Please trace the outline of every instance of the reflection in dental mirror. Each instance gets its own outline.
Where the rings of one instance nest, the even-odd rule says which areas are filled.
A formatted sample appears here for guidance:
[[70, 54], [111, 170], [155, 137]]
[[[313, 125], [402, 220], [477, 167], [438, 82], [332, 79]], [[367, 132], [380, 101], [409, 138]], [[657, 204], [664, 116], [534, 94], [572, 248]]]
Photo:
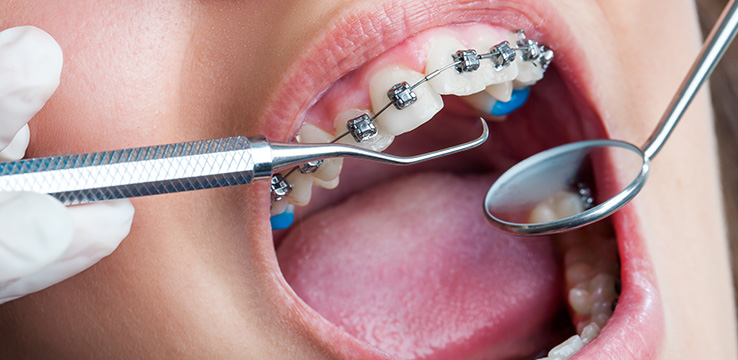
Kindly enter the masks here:
[[[505, 172], [490, 189], [485, 199], [485, 209], [492, 223], [507, 231], [520, 234], [533, 235], [556, 233], [580, 227], [612, 213], [621, 207], [637, 193], [643, 185], [647, 177], [649, 162], [638, 148], [627, 143], [611, 140], [591, 140], [560, 146], [530, 157]], [[608, 179], [615, 180], [614, 174], [607, 174], [612, 168], [623, 179], [632, 179], [619, 188], [617, 181], [604, 181]], [[599, 183], [594, 181], [593, 172], [598, 174]]]
[[[605, 218], [629, 202], [643, 187], [647, 178], [650, 160], [659, 152], [701, 86], [710, 75], [738, 32], [738, 2], [731, 0], [708, 36], [703, 47], [655, 129], [642, 149], [625, 142], [613, 140], [599, 140], [583, 141], [556, 147], [533, 156], [516, 165], [501, 176], [488, 191], [484, 204], [486, 214], [491, 223], [506, 231], [522, 235], [541, 235], [558, 233], [578, 228]], [[633, 176], [634, 180], [622, 189], [616, 189], [617, 181], [605, 185], [597, 184], [600, 189], [595, 193], [586, 187], [587, 167], [594, 167], [599, 179], [614, 180], [615, 176], [604, 176], [603, 172], [614, 168], [619, 176]], [[585, 204], [576, 204], [576, 192], [585, 198]], [[607, 199], [598, 203], [596, 198]], [[597, 194], [595, 199], [588, 194]]]

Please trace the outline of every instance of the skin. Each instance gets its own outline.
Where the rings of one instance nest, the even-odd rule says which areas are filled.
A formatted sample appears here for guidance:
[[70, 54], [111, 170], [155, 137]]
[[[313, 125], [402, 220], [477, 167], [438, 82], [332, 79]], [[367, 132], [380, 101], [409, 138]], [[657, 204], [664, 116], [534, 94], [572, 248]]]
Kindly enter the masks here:
[[[340, 10], [372, 1], [336, 1], [200, 2], [174, 1], [116, 4], [77, 0], [51, 3], [42, 1], [0, 1], [0, 28], [33, 24], [52, 34], [64, 49], [65, 61], [60, 88], [33, 122], [30, 156], [84, 152], [266, 132], [269, 128], [259, 115], [266, 111], [262, 94], [272, 94], [289, 64]], [[19, 338], [34, 339], [33, 354], [54, 350], [70, 357], [81, 348], [86, 355], [125, 354], [131, 357], [184, 357], [323, 358], [332, 351], [292, 315], [299, 310], [280, 307], [286, 285], [272, 263], [259, 260], [273, 257], [265, 184], [132, 200], [137, 212], [130, 234], [115, 253], [84, 273], [46, 290], [0, 306], [0, 333], [6, 319], [23, 318]], [[654, 164], [649, 183], [634, 204], [653, 264], [662, 300], [665, 330], [660, 358], [736, 358], [735, 318], [714, 138], [708, 95], [701, 93]], [[638, 145], [647, 138], [700, 46], [693, 3], [685, 0], [624, 1], [552, 0], [580, 43], [609, 44], [586, 52], [588, 62], [602, 67], [592, 80], [599, 94], [593, 99], [614, 138], [629, 139]], [[289, 138], [287, 131], [272, 138]]]

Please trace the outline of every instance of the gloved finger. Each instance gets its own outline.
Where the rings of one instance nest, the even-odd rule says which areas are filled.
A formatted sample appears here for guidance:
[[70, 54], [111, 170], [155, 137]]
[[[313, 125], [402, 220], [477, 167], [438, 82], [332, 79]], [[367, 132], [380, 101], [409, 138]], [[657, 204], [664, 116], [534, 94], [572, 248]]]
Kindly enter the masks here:
[[72, 239], [73, 229], [72, 218], [67, 210], [59, 201], [48, 195], [26, 192], [0, 192], [0, 281], [6, 281], [33, 273], [55, 261], [69, 248]]
[[74, 234], [73, 241], [68, 250], [62, 257], [63, 261], [74, 258], [84, 258], [80, 261], [90, 263], [82, 269], [88, 267], [113, 252], [128, 234], [132, 223], [134, 212], [133, 204], [127, 199], [121, 199], [112, 201], [69, 207], [74, 225]]
[[59, 85], [63, 60], [61, 48], [51, 36], [42, 30], [32, 26], [21, 26], [8, 29], [0, 32], [0, 149], [4, 149], [12, 140], [20, 129], [40, 110]]
[[59, 259], [35, 273], [16, 280], [0, 284], [0, 304], [43, 289], [67, 279], [83, 271], [114, 251], [129, 232], [135, 210], [128, 199], [113, 201], [77, 206], [67, 208], [74, 224], [74, 236], [70, 245]]
[[30, 131], [28, 126], [26, 123], [21, 129], [15, 136], [7, 147], [0, 152], [0, 161], [13, 161], [18, 160], [24, 157], [30, 138]]

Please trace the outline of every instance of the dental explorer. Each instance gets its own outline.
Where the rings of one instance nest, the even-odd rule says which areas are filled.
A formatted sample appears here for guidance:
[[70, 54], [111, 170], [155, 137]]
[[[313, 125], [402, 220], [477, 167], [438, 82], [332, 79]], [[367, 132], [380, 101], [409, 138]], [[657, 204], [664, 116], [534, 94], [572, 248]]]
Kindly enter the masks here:
[[225, 138], [75, 155], [36, 158], [4, 163], [0, 163], [0, 191], [27, 191], [50, 194], [66, 205], [80, 204], [99, 201], [248, 184], [254, 181], [271, 179], [273, 173], [316, 160], [335, 157], [348, 157], [395, 165], [409, 165], [449, 155], [476, 147], [485, 142], [489, 134], [487, 124], [481, 119], [483, 131], [481, 136], [471, 141], [447, 148], [415, 156], [403, 157], [376, 152], [349, 145], [335, 144], [298, 144], [270, 142], [262, 136]]
[[[489, 190], [484, 201], [484, 209], [489, 221], [504, 231], [520, 235], [542, 235], [558, 233], [578, 228], [603, 219], [616, 211], [632, 200], [645, 184], [650, 168], [650, 162], [662, 147], [703, 83], [708, 78], [738, 32], [738, 6], [735, 0], [731, 0], [723, 11], [720, 18], [708, 36], [702, 49], [651, 136], [641, 148], [626, 142], [617, 140], [593, 140], [577, 142], [556, 147], [529, 157], [511, 168], [498, 178]], [[595, 201], [582, 186], [580, 177], [590, 166], [611, 162], [621, 170], [629, 167], [635, 177], [623, 190], [607, 189], [602, 202], [583, 206], [582, 211], [566, 217], [544, 222], [534, 222], [528, 217], [537, 205], [563, 191], [579, 192], [586, 201]]]

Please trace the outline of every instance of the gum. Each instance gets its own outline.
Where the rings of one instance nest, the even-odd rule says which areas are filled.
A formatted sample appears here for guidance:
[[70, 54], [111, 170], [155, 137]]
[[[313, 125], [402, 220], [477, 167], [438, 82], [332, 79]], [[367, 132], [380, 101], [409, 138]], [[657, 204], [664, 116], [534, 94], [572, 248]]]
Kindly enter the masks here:
[[[408, 39], [341, 78], [324, 92], [321, 97], [306, 113], [304, 117], [304, 122], [312, 124], [330, 133], [334, 132], [334, 119], [341, 112], [347, 109], [372, 109], [369, 93], [369, 84], [373, 76], [384, 68], [395, 66], [407, 68], [420, 73], [425, 73], [426, 61], [430, 46], [436, 36], [452, 34], [465, 46], [469, 47], [482, 34], [487, 34], [498, 38], [502, 41], [515, 39], [514, 34], [509, 30], [485, 24], [460, 24], [426, 30]], [[490, 49], [475, 49], [480, 53], [486, 53]], [[490, 48], [496, 44], [489, 44]], [[449, 63], [452, 55], [449, 54]], [[455, 71], [451, 69], [446, 71]]]

